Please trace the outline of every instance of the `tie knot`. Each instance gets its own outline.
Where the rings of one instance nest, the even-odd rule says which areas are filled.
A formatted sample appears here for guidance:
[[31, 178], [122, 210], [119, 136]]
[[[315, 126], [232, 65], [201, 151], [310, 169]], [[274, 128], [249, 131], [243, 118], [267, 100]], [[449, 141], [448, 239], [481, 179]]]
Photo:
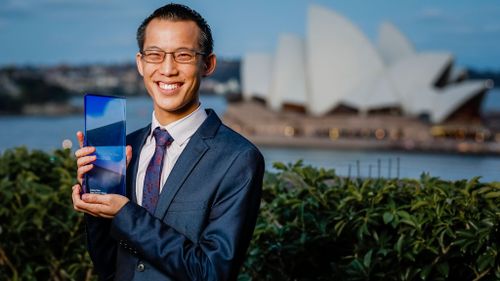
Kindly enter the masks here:
[[156, 142], [156, 146], [166, 146], [170, 145], [173, 141], [173, 139], [167, 131], [163, 129], [160, 129], [160, 127], [156, 127], [153, 132], [153, 136], [154, 136]]

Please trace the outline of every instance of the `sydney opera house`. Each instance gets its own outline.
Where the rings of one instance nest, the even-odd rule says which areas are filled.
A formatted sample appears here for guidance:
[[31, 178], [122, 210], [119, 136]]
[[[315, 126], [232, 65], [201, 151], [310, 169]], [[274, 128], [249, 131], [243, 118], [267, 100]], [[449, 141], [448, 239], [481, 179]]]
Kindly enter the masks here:
[[357, 112], [361, 114], [369, 114], [373, 112], [391, 112], [398, 111], [404, 115], [422, 117], [432, 123], [440, 123], [458, 118], [467, 119], [478, 117], [482, 97], [490, 86], [486, 80], [466, 81], [466, 71], [453, 65], [453, 54], [445, 52], [416, 52], [413, 46], [393, 24], [385, 23], [381, 25], [377, 44], [373, 44], [354, 24], [340, 14], [319, 6], [311, 6], [308, 13], [307, 34], [305, 40], [295, 35], [287, 34], [281, 36], [275, 54], [246, 54], [242, 61], [241, 73], [243, 94], [247, 98], [256, 97], [266, 101], [267, 105], [274, 110], [280, 110], [287, 107], [303, 108], [307, 113], [318, 116], [338, 112]]
[[468, 80], [466, 70], [455, 66], [453, 55], [447, 52], [417, 52], [408, 39], [393, 24], [383, 23], [380, 28], [377, 43], [373, 43], [350, 21], [334, 11], [318, 6], [310, 6], [305, 39], [289, 33], [281, 35], [274, 54], [250, 53], [243, 57], [241, 65], [242, 94], [244, 102], [230, 104], [224, 117], [227, 124], [261, 145], [374, 148], [379, 149], [414, 149], [444, 151], [500, 153], [500, 133], [485, 126], [480, 114], [482, 100], [489, 88], [493, 86], [490, 80]]

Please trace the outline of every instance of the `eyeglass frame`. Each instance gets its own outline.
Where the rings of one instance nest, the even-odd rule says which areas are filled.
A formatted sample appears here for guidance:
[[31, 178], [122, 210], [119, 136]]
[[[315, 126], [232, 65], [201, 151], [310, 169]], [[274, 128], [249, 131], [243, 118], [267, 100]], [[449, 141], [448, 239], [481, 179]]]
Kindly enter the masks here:
[[[191, 49], [187, 48], [181, 48], [174, 51], [168, 52], [160, 49], [144, 50], [140, 50], [139, 52], [141, 55], [141, 59], [142, 59], [148, 63], [156, 64], [160, 64], [164, 62], [168, 54], [171, 54], [173, 59], [176, 63], [184, 64], [188, 64], [194, 62], [197, 55], [206, 56], [206, 53]], [[189, 61], [178, 61], [176, 58], [176, 53], [183, 52], [188, 51], [194, 54], [192, 59]], [[147, 51], [161, 53], [162, 57], [161, 61], [155, 62], [149, 61], [145, 58], [147, 58], [147, 54], [144, 52], [149, 52]]]

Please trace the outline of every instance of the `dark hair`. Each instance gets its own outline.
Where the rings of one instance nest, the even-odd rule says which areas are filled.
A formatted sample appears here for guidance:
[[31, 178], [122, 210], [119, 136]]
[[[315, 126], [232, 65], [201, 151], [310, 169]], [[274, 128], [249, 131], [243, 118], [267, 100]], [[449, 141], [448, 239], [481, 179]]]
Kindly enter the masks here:
[[174, 3], [170, 3], [155, 10], [151, 15], [146, 18], [138, 28], [136, 36], [139, 50], [143, 49], [145, 38], [145, 32], [148, 24], [154, 19], [159, 18], [157, 19], [176, 21], [194, 21], [201, 30], [199, 41], [199, 46], [202, 50], [201, 51], [207, 55], [213, 53], [213, 40], [210, 27], [202, 16], [194, 10], [184, 5]]

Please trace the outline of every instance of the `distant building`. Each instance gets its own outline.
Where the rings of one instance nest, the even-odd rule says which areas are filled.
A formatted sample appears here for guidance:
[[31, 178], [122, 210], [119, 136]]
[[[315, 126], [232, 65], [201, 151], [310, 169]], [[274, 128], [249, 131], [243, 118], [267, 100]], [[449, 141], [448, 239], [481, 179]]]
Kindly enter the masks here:
[[417, 53], [412, 45], [396, 27], [388, 23], [381, 24], [377, 47], [350, 21], [336, 12], [313, 4], [309, 9], [306, 40], [290, 34], [280, 36], [275, 55], [265, 54], [245, 54], [241, 66], [242, 92], [246, 99], [257, 98], [265, 101], [270, 108], [277, 111], [289, 107], [298, 108], [317, 116], [338, 112], [355, 112], [366, 114], [377, 112], [399, 112], [405, 115], [423, 117], [435, 124], [459, 119], [479, 118], [481, 101], [486, 91], [493, 85], [486, 80], [466, 80], [466, 71], [453, 65], [453, 55], [449, 53], [431, 52]]

